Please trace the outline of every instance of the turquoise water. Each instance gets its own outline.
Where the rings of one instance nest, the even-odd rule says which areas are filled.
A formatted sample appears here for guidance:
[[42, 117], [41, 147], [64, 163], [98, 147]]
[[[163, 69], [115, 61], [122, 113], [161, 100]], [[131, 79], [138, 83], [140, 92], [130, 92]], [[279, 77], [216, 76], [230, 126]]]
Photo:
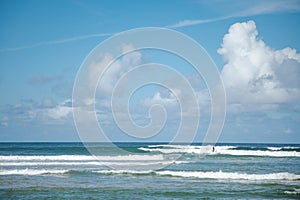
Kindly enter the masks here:
[[213, 149], [211, 145], [203, 148], [198, 143], [191, 146], [183, 145], [150, 144], [136, 143], [120, 143], [116, 144], [124, 151], [119, 151], [108, 144], [90, 144], [88, 148], [97, 153], [97, 157], [92, 156], [81, 143], [0, 143], [0, 199], [200, 199], [204, 198], [223, 199], [300, 199], [300, 145], [266, 144], [217, 144]]

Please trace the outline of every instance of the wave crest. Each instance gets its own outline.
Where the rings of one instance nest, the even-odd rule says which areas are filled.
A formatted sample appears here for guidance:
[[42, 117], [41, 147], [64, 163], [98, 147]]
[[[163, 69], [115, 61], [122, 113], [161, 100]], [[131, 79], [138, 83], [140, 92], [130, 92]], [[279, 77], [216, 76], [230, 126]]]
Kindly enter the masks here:
[[[189, 153], [198, 154], [221, 155], [244, 156], [259, 156], [280, 157], [300, 157], [300, 152], [298, 152], [299, 147], [278, 147], [256, 148], [239, 147], [233, 146], [215, 146], [213, 151], [213, 146], [197, 146], [177, 145], [150, 145], [147, 147], [140, 147], [139, 150], [150, 152], [159, 152], [165, 154], [176, 154]], [[289, 149], [289, 151], [286, 150]]]

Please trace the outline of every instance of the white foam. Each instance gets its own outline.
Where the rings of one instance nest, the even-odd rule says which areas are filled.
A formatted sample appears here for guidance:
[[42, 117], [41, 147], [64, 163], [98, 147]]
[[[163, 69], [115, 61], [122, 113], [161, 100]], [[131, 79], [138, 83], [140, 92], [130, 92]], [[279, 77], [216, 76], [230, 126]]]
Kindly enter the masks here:
[[188, 161], [157, 161], [155, 162], [151, 161], [142, 161], [138, 162], [134, 161], [130, 161], [122, 162], [124, 161], [114, 162], [116, 161], [108, 162], [97, 162], [99, 161], [89, 162], [84, 161], [82, 162], [6, 162], [0, 163], [0, 166], [109, 166], [138, 166], [157, 165], [162, 165], [179, 164], [188, 163]]
[[[139, 149], [141, 150], [148, 151], [157, 151], [161, 152], [161, 151], [174, 153], [193, 152], [211, 152], [213, 149], [213, 147], [216, 149], [221, 150], [226, 150], [235, 148], [237, 147], [231, 146], [214, 146], [208, 145], [204, 146], [183, 145], [182, 145], [149, 145], [148, 148], [144, 147], [140, 147]], [[161, 148], [156, 148], [158, 147], [163, 147]]]
[[[210, 179], [239, 180], [251, 180], [255, 181], [272, 180], [280, 180], [295, 181], [300, 180], [300, 175], [286, 172], [265, 174], [251, 174], [232, 172], [224, 172], [220, 171], [216, 172], [210, 171], [212, 172], [194, 171], [173, 171], [167, 170], [163, 171], [143, 170], [93, 170], [92, 172], [96, 173], [105, 174], [152, 174], [152, 173], [163, 176], [170, 176], [188, 178]], [[63, 174], [68, 172], [70, 170], [62, 169], [29, 169], [24, 169], [0, 170], [0, 175], [35, 175], [56, 174]], [[300, 189], [296, 189], [293, 191], [285, 191], [285, 193], [292, 194], [300, 194]]]
[[281, 173], [261, 174], [248, 174], [244, 173], [228, 172], [221, 172], [223, 171], [215, 172], [211, 172], [191, 171], [157, 171], [156, 174], [162, 175], [166, 175], [178, 177], [190, 178], [211, 179], [222, 179], [243, 180], [298, 180], [300, 179], [300, 175], [285, 172]]
[[140, 160], [141, 161], [160, 160], [164, 160], [162, 155], [128, 155], [108, 156], [99, 156], [79, 155], [57, 155], [55, 156], [0, 156], [0, 161], [93, 161], [97, 160], [102, 161], [132, 161], [130, 160], [136, 161]]
[[167, 170], [165, 171], [161, 171], [141, 170], [143, 171], [135, 170], [100, 170], [98, 171], [93, 171], [93, 172], [105, 174], [148, 174], [152, 173], [163, 176], [170, 176], [188, 178], [210, 179], [217, 179], [238, 180], [251, 180], [255, 181], [260, 180], [258, 181], [269, 180], [290, 180], [288, 181], [300, 180], [300, 175], [298, 174], [294, 174], [286, 172], [279, 173], [261, 174], [251, 174], [232, 172], [224, 172], [220, 171], [216, 172], [210, 171], [212, 172], [194, 171], [171, 171]]
[[189, 153], [206, 154], [212, 152], [212, 145], [211, 147], [205, 146], [203, 147], [187, 146], [181, 148], [181, 147], [176, 146], [175, 148], [150, 148], [140, 147], [139, 150], [151, 152], [159, 152], [164, 154], [168, 154], [185, 153]]
[[268, 147], [266, 148], [272, 151], [277, 151], [282, 150], [282, 147]]
[[54, 170], [38, 169], [15, 169], [13, 170], [2, 170], [0, 171], [0, 175], [34, 175], [51, 174], [62, 174], [68, 172], [68, 170]]
[[300, 149], [300, 147], [296, 147], [289, 146], [285, 147], [281, 147], [284, 149]]
[[[166, 148], [181, 149], [193, 148], [197, 149], [201, 149], [203, 146], [186, 145], [174, 145], [166, 144], [164, 145], [148, 145], [149, 148], [156, 148], [161, 147]], [[208, 146], [210, 146], [209, 144]]]
[[299, 189], [295, 188], [294, 189], [293, 191], [284, 191], [285, 194], [291, 194], [295, 195], [300, 194], [300, 187]]
[[[202, 154], [210, 154], [214, 155], [218, 154], [223, 155], [246, 156], [261, 156], [280, 157], [300, 157], [300, 152], [292, 151], [273, 151], [251, 150], [236, 150], [234, 146], [215, 146], [215, 151], [212, 151], [212, 147], [210, 146], [205, 146], [201, 148], [200, 146], [185, 146], [185, 148], [176, 146], [177, 147], [171, 148], [147, 148], [143, 147], [139, 148], [140, 150], [152, 152], [159, 152], [165, 154], [187, 153]], [[268, 147], [271, 148], [273, 147]]]
[[222, 154], [240, 156], [261, 156], [278, 157], [300, 157], [300, 152], [292, 151], [270, 151], [252, 150], [224, 150], [222, 151], [217, 151], [214, 153], [218, 154]]
[[300, 149], [300, 147], [297, 147], [287, 146], [285, 147], [267, 147], [267, 149], [274, 151], [279, 151], [285, 149]]
[[[151, 149], [155, 150], [155, 148], [159, 147], [163, 147], [165, 149], [183, 149], [200, 150], [204, 150], [209, 149], [207, 150], [212, 150], [213, 146], [211, 145], [198, 146], [190, 145], [148, 145], [149, 148], [146, 148], [142, 147], [138, 149]], [[237, 148], [234, 146], [214, 146], [214, 147], [219, 149], [221, 150], [225, 149], [224, 150], [228, 149]]]
[[95, 173], [106, 174], [149, 174], [155, 172], [151, 170], [99, 170], [97, 171], [91, 171]]
[[28, 161], [47, 161], [45, 160], [52, 161], [52, 160], [55, 161], [77, 161], [75, 160], [81, 161], [94, 160], [96, 159], [92, 156], [80, 155], [65, 155], [47, 156], [19, 156], [15, 155], [13, 156], [0, 156], [0, 161], [23, 161], [21, 160]]

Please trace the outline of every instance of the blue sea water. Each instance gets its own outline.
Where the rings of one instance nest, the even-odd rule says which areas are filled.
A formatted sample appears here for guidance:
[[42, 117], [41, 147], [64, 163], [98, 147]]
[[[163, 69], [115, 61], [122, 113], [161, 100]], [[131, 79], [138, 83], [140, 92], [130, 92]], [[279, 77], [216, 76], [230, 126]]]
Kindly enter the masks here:
[[160, 143], [116, 143], [122, 152], [108, 144], [98, 143], [92, 143], [87, 146], [96, 155], [92, 155], [82, 143], [0, 143], [0, 199], [7, 199], [207, 199], [300, 199], [300, 145], [268, 144], [217, 144], [214, 148], [208, 145], [194, 144], [190, 146], [182, 144], [171, 145]]

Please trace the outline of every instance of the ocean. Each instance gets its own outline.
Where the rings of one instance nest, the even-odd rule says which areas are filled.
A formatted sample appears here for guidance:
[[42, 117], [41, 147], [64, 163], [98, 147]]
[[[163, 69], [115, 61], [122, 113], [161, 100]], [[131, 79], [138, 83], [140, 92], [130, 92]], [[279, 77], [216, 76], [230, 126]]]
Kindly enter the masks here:
[[208, 145], [203, 147], [199, 144], [188, 145], [180, 144], [173, 145], [161, 143], [115, 143], [122, 151], [118, 151], [109, 144], [97, 143], [89, 143], [89, 149], [93, 149], [93, 152], [97, 152], [96, 156], [91, 155], [82, 143], [0, 143], [0, 199], [7, 199], [300, 199], [300, 145], [270, 144], [218, 144], [213, 147]]

